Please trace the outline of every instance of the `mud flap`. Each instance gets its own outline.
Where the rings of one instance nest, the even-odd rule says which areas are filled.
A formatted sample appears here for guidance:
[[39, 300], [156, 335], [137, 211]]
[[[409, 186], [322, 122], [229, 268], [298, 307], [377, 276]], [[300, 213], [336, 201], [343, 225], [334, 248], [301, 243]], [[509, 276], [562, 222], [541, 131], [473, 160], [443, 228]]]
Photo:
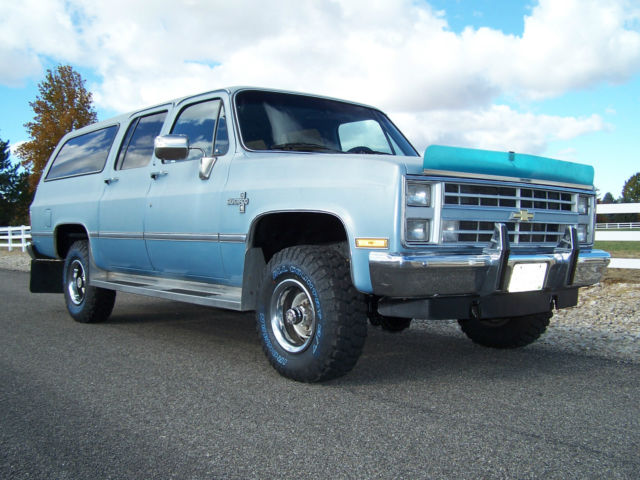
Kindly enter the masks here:
[[31, 261], [30, 288], [30, 292], [35, 293], [63, 293], [63, 272], [64, 262], [59, 260], [42, 260], [36, 259]]

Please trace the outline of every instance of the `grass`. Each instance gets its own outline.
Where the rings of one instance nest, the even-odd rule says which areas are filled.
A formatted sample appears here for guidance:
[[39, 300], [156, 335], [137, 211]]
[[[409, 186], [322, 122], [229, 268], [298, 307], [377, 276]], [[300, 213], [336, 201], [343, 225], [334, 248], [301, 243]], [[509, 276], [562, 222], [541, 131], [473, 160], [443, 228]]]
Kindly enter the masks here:
[[595, 248], [604, 250], [610, 253], [613, 258], [640, 258], [640, 242], [626, 241], [595, 241]]

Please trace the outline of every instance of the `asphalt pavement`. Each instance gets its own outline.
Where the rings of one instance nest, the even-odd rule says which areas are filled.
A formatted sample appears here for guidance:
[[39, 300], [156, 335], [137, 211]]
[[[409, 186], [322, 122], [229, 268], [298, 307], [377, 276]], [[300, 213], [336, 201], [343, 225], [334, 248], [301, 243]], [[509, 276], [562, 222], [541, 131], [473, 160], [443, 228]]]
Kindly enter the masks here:
[[0, 479], [206, 479], [469, 478], [627, 478], [640, 478], [640, 366], [531, 346], [510, 352], [484, 349], [463, 338], [435, 334], [427, 328], [413, 328], [395, 335], [371, 327], [363, 356], [351, 374], [326, 384], [306, 385], [282, 378], [267, 364], [256, 337], [253, 316], [119, 293], [112, 317], [105, 323], [93, 325], [76, 324], [67, 314], [62, 296], [28, 293], [28, 274], [0, 270]]

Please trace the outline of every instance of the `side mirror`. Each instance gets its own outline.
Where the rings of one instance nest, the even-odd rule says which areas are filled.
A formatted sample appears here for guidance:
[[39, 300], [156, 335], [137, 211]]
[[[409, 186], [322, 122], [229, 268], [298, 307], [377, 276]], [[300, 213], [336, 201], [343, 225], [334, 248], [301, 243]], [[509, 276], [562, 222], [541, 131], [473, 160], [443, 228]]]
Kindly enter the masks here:
[[171, 135], [157, 136], [154, 141], [154, 153], [156, 157], [162, 160], [170, 161], [183, 160], [187, 158], [189, 154], [189, 141], [187, 135], [183, 135], [169, 134]]
[[210, 178], [213, 169], [217, 160], [217, 157], [205, 157], [207, 156], [201, 158], [200, 162], [199, 175], [200, 180], [206, 180]]

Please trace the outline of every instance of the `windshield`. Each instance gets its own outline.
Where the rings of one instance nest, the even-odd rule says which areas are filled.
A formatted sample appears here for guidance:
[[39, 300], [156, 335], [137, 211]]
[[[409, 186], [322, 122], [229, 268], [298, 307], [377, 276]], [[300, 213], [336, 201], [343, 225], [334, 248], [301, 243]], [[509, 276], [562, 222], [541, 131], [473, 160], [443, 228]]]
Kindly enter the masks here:
[[249, 90], [239, 92], [235, 99], [241, 136], [244, 144], [249, 150], [270, 151], [276, 150], [336, 153], [351, 153], [417, 156], [416, 152], [400, 132], [385, 115], [374, 109], [338, 101], [293, 94]]

